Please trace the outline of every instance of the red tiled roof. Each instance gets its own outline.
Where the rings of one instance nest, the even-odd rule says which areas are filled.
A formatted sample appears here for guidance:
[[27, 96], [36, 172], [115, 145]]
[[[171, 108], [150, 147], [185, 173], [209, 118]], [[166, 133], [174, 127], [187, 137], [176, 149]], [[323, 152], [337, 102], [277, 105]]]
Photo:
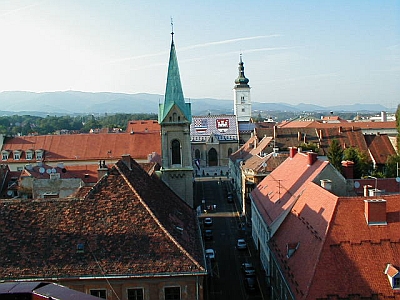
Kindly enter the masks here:
[[372, 121], [349, 122], [331, 123], [326, 123], [315, 121], [287, 121], [277, 125], [280, 127], [287, 127], [285, 128], [294, 127], [298, 127], [321, 128], [330, 128], [347, 127], [345, 128], [352, 127], [357, 127], [363, 129], [396, 129], [396, 122], [394, 121], [381, 122], [377, 121], [378, 122]]
[[127, 127], [126, 132], [129, 133], [133, 132], [136, 133], [141, 132], [139, 133], [150, 132], [156, 132], [160, 133], [161, 131], [161, 127], [158, 122], [157, 120], [137, 120], [133, 121], [129, 121]]
[[132, 134], [128, 133], [84, 134], [58, 135], [28, 136], [10, 138], [5, 140], [2, 149], [5, 150], [20, 150], [24, 151], [20, 160], [14, 160], [11, 154], [7, 162], [30, 162], [33, 160], [26, 160], [25, 151], [30, 149], [37, 150], [41, 149], [44, 150], [44, 160], [49, 161], [80, 161], [85, 160], [116, 159], [120, 158], [124, 154], [129, 154], [136, 159], [146, 159], [151, 152], [161, 153], [161, 137], [159, 132], [151, 132], [147, 133], [136, 133]]
[[365, 135], [365, 138], [368, 149], [370, 153], [376, 164], [379, 164], [383, 165], [386, 163], [387, 159], [390, 155], [396, 155], [396, 152], [394, 148], [387, 135]]
[[[376, 294], [381, 299], [400, 299], [400, 294], [391, 288], [387, 277], [384, 273], [387, 264], [400, 265], [400, 195], [382, 196], [387, 202], [387, 225], [371, 226], [367, 224], [364, 213], [364, 197], [337, 197], [315, 184], [309, 182], [304, 191], [270, 242], [271, 247], [286, 279], [295, 295], [296, 299], [326, 299], [335, 294], [337, 298], [347, 299], [352, 295], [357, 295], [361, 298], [372, 299]], [[286, 257], [286, 243], [300, 243], [299, 247], [290, 258]]]
[[233, 161], [237, 161], [235, 160], [241, 159], [243, 160], [250, 157], [251, 156], [250, 153], [253, 148], [254, 148], [254, 144], [257, 143], [258, 138], [256, 137], [258, 136], [253, 136], [244, 144], [235, 152], [230, 156], [230, 159]]
[[277, 168], [261, 181], [253, 191], [252, 190], [251, 196], [254, 204], [266, 223], [270, 226], [282, 213], [292, 205], [305, 189], [304, 184], [315, 179], [314, 178], [330, 163], [317, 159], [312, 165], [308, 166], [308, 155], [303, 153], [298, 153], [292, 158], [288, 158]]
[[[86, 195], [83, 199], [31, 200], [0, 200], [0, 237], [2, 241], [0, 248], [0, 269], [1, 279], [46, 278], [53, 277], [64, 278], [84, 276], [151, 276], [159, 274], [205, 274], [205, 265], [196, 213], [155, 176], [149, 176], [137, 163], [131, 160], [131, 171], [121, 160], [109, 170], [108, 175], [103, 177]], [[84, 253], [77, 253], [77, 244], [84, 244]]]

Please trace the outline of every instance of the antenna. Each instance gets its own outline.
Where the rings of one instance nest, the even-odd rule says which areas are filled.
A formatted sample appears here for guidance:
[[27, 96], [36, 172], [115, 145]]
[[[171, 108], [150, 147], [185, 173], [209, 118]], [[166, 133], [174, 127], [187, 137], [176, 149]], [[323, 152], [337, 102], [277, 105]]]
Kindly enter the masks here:
[[173, 19], [174, 18], [170, 17], [171, 21], [171, 31], [172, 29], [171, 34], [173, 38], [174, 32], [173, 23]]

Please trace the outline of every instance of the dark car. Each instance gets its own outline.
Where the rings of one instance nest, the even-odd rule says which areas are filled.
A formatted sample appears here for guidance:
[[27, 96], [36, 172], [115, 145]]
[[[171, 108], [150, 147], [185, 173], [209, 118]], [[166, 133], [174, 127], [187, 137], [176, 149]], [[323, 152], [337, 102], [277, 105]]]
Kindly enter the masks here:
[[213, 239], [213, 233], [211, 229], [208, 229], [204, 231], [204, 237], [206, 240], [210, 240]]
[[242, 263], [241, 269], [242, 269], [243, 274], [247, 277], [254, 277], [256, 275], [256, 271], [254, 267], [251, 263], [249, 263], [245, 262], [247, 263]]
[[249, 292], [254, 292], [257, 288], [257, 282], [255, 277], [245, 277], [244, 280], [245, 289]]

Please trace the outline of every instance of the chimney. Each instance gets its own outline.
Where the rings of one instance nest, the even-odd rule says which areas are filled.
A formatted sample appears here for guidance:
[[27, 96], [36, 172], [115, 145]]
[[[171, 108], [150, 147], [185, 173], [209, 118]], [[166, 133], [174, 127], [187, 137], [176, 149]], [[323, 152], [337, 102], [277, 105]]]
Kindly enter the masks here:
[[131, 156], [128, 154], [123, 154], [122, 156], [122, 160], [129, 169], [130, 171], [131, 169]]
[[386, 212], [386, 200], [382, 199], [374, 199], [372, 200], [364, 200], [365, 206], [365, 217], [368, 225], [387, 225]]
[[340, 125], [338, 128], [338, 133], [341, 134], [342, 132], [342, 127]]
[[304, 140], [303, 141], [305, 145], [307, 143], [306, 134], [305, 132], [303, 138], [304, 136]]
[[100, 159], [99, 163], [99, 167], [97, 171], [98, 179], [99, 180], [105, 175], [106, 175], [108, 171], [108, 167], [106, 165], [104, 160], [103, 163]]
[[342, 161], [342, 172], [345, 178], [348, 179], [353, 179], [354, 177], [354, 162], [350, 161]]
[[313, 152], [309, 152], [307, 153], [308, 159], [308, 165], [310, 166], [314, 164], [317, 160], [317, 158], [318, 154]]
[[332, 181], [328, 179], [322, 179], [321, 181], [320, 179], [321, 187], [329, 191], [333, 190], [332, 189]]
[[373, 187], [370, 185], [364, 185], [363, 188], [363, 193], [364, 197], [368, 197], [369, 195], [369, 190]]
[[275, 140], [278, 136], [277, 130], [277, 126], [275, 125], [274, 124], [273, 131], [274, 138]]
[[301, 134], [302, 133], [298, 132], [298, 141], [301, 141]]
[[295, 147], [289, 147], [289, 150], [290, 158], [294, 158], [294, 156], [295, 156], [297, 152], [297, 148]]
[[323, 138], [323, 134], [321, 128], [319, 131], [319, 139], [322, 140]]

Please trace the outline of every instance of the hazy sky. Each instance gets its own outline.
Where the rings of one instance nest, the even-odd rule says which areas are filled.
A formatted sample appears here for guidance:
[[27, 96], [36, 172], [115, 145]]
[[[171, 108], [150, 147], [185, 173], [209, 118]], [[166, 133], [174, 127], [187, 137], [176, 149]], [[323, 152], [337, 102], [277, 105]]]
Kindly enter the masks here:
[[214, 1], [182, 1], [146, 0], [142, 1], [70, 0], [0, 0], [0, 91], [22, 90], [39, 92], [73, 90], [93, 92], [106, 91], [110, 92], [163, 94], [165, 90], [167, 67], [171, 37], [170, 17], [173, 17], [175, 42], [185, 98], [204, 98], [233, 99], [234, 81], [238, 74], [239, 56], [242, 52], [246, 76], [250, 81], [252, 102], [265, 102], [309, 103], [321, 105], [360, 103], [380, 103], [391, 108], [400, 103], [400, 0], [360, 1], [353, 0], [337, 1], [250, 1], [222, 0]]

